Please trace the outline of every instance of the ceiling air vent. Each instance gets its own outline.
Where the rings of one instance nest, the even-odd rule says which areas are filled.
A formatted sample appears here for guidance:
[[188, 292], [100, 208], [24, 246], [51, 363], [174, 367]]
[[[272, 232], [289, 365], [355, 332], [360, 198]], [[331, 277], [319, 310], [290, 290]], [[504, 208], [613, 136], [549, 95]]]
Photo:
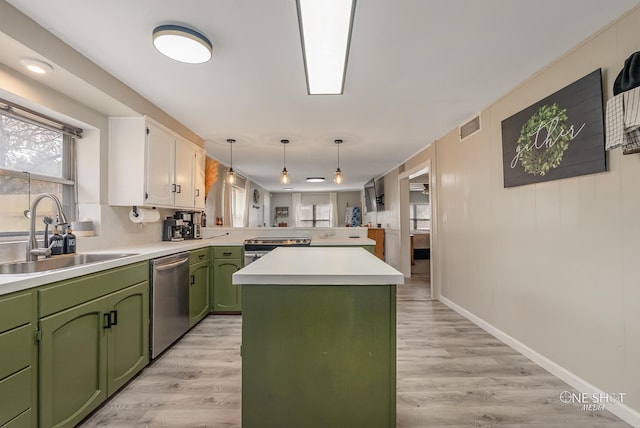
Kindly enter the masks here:
[[480, 131], [481, 128], [480, 115], [479, 115], [470, 120], [465, 123], [459, 127], [459, 131], [460, 141], [462, 141], [468, 137]]

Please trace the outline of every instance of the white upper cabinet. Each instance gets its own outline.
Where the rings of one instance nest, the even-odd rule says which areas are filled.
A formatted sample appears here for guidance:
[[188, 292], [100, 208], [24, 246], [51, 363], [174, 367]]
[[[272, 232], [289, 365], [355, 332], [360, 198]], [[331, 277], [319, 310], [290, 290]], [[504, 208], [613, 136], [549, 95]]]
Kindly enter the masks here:
[[204, 172], [205, 150], [145, 117], [119, 118], [109, 118], [109, 205], [158, 207], [186, 209], [204, 209]]

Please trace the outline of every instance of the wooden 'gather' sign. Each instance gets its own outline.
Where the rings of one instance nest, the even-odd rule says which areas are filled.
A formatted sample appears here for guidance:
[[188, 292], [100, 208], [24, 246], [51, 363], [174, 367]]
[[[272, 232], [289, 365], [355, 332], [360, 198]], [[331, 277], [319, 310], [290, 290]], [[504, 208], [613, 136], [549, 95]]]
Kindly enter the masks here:
[[502, 121], [502, 136], [504, 187], [510, 187], [606, 171], [603, 104], [601, 74], [599, 69], [525, 109]]

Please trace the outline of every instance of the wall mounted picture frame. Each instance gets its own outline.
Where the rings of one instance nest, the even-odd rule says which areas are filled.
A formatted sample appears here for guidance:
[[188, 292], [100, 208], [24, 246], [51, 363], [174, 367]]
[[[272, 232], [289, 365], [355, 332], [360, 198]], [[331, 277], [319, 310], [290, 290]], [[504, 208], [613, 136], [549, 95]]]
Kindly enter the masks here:
[[603, 96], [601, 68], [591, 73], [508, 118], [502, 121], [503, 178], [505, 188], [601, 172], [606, 171], [606, 165]]

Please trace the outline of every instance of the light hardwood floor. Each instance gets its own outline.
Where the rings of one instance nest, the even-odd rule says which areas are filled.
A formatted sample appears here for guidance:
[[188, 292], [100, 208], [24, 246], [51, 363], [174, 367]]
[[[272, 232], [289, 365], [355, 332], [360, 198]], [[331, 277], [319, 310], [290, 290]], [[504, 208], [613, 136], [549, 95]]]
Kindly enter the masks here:
[[[559, 398], [561, 392], [574, 390], [526, 358], [439, 302], [430, 300], [428, 276], [415, 276], [406, 285], [398, 287], [397, 346], [397, 427], [519, 427], [618, 427], [629, 426], [607, 411], [583, 411], [578, 404], [563, 404]], [[241, 363], [239, 350], [241, 339], [241, 316], [209, 316], [98, 411], [80, 426], [85, 427], [241, 427]]]

